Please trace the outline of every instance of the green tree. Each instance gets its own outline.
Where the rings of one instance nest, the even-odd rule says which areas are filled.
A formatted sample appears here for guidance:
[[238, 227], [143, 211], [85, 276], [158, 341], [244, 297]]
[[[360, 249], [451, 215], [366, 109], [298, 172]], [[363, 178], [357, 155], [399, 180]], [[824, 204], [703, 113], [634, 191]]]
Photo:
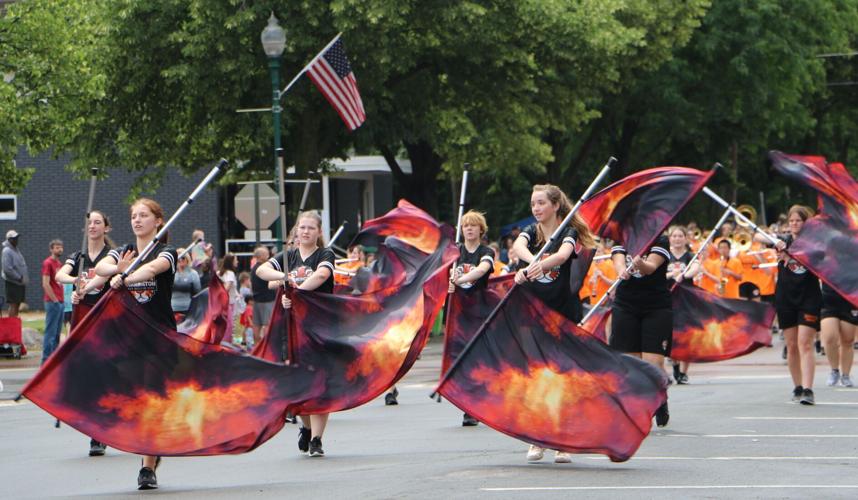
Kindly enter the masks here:
[[848, 49], [858, 26], [858, 6], [854, 0], [831, 1], [799, 0], [788, 2], [765, 0], [750, 2], [739, 0], [720, 0], [714, 3], [688, 45], [657, 70], [637, 79], [633, 85], [603, 101], [601, 118], [589, 124], [589, 136], [596, 138], [590, 143], [580, 140], [575, 161], [582, 162], [610, 151], [622, 158], [619, 174], [658, 164], [679, 164], [708, 168], [714, 161], [722, 161], [728, 174], [716, 177], [723, 195], [745, 202], [757, 201], [757, 191], [765, 191], [774, 205], [786, 204], [784, 184], [768, 167], [765, 154], [770, 149], [820, 153], [815, 140], [826, 129], [843, 141], [854, 129], [854, 111], [837, 114], [838, 125], [824, 119], [838, 104], [821, 105], [834, 91], [826, 88], [825, 61], [816, 57], [819, 53]]
[[102, 77], [94, 68], [94, 43], [100, 35], [98, 20], [100, 1], [62, 0], [34, 0], [10, 4], [4, 13], [0, 14], [0, 72], [4, 77], [0, 84], [0, 149], [0, 192], [19, 192], [33, 174], [29, 170], [15, 168], [14, 159], [22, 145], [34, 154], [53, 148], [58, 152], [63, 150], [84, 125], [85, 121], [80, 109], [101, 96]]

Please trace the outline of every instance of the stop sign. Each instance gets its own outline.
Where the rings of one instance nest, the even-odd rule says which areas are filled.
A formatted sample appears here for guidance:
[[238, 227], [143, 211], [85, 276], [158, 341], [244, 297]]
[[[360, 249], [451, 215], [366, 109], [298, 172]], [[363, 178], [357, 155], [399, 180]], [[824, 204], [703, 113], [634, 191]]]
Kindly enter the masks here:
[[235, 198], [235, 218], [247, 228], [251, 230], [255, 229], [254, 202], [254, 186], [258, 186], [259, 198], [259, 219], [260, 229], [267, 229], [278, 217], [279, 196], [268, 184], [263, 183], [259, 184], [247, 184], [238, 192]]

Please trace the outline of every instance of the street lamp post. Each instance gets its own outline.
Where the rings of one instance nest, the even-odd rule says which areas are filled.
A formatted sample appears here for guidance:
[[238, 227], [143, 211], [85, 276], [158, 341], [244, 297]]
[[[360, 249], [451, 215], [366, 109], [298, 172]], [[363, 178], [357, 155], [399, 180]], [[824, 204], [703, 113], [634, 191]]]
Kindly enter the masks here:
[[280, 105], [280, 59], [285, 47], [285, 32], [279, 24], [278, 20], [272, 12], [267, 25], [261, 34], [261, 41], [265, 52], [268, 57], [270, 74], [272, 85], [272, 121], [274, 140], [274, 158], [277, 175], [280, 206], [280, 221], [278, 226], [280, 231], [279, 245], [283, 251], [282, 242], [286, 234], [284, 178], [283, 165], [283, 149], [281, 145], [281, 113], [282, 109]]

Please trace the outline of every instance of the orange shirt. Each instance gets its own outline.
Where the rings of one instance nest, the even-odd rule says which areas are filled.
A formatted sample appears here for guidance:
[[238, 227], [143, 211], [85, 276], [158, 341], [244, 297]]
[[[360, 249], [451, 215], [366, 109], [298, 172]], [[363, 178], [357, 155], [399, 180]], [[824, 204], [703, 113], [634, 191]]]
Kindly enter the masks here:
[[[739, 286], [742, 281], [742, 263], [736, 258], [730, 258], [726, 259], [719, 259], [719, 273], [721, 275], [722, 281], [726, 280], [724, 287], [724, 292], [723, 296], [726, 298], [740, 298], [739, 291]], [[725, 268], [739, 275], [740, 277], [736, 278], [726, 273], [721, 273], [720, 268]]]
[[498, 259], [493, 260], [493, 265], [492, 276], [499, 276], [505, 274], [504, 271], [505, 264], [501, 261]]
[[760, 269], [755, 269], [754, 266], [777, 261], [777, 254], [775, 250], [765, 248], [758, 242], [754, 242], [750, 252], [755, 254], [749, 255], [742, 253], [739, 257], [743, 265], [743, 277], [744, 281], [749, 281], [755, 284], [759, 289], [761, 295], [770, 295], [774, 294], [776, 281], [777, 267], [772, 267]]
[[698, 286], [703, 289], [715, 294], [719, 294], [718, 290], [720, 277], [720, 259], [706, 258], [702, 263], [702, 272], [699, 273], [699, 279]]

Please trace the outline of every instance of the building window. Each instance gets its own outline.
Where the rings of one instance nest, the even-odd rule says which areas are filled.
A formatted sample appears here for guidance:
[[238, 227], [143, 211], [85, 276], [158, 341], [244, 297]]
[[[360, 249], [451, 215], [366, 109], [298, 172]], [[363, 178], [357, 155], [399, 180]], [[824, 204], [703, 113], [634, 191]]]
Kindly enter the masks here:
[[17, 220], [17, 195], [0, 194], [0, 220]]

